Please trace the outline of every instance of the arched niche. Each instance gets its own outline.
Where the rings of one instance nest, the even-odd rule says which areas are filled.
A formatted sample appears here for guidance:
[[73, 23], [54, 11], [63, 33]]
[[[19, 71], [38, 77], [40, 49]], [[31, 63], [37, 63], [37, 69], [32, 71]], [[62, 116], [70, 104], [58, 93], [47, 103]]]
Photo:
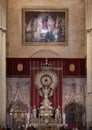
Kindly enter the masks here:
[[29, 110], [26, 104], [25, 104], [21, 101], [15, 101], [14, 103], [10, 104], [7, 110], [7, 111], [9, 114], [12, 120], [12, 127], [15, 127], [13, 128], [18, 129], [18, 127], [24, 127], [25, 129], [26, 125], [27, 114]]
[[84, 112], [84, 108], [81, 104], [75, 103], [71, 103], [69, 104], [65, 107], [65, 111], [66, 119], [65, 119], [67, 124], [71, 126], [72, 127], [77, 127], [75, 126], [79, 127], [82, 126], [82, 116]]
[[31, 58], [60, 58], [59, 54], [52, 50], [44, 50], [46, 49], [42, 50], [42, 49], [38, 51], [37, 51], [32, 54]]

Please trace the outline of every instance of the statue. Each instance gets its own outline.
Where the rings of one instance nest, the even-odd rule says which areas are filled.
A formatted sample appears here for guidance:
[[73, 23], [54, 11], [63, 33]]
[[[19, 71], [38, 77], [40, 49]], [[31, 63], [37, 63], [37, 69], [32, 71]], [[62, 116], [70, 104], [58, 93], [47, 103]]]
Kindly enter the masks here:
[[43, 90], [43, 96], [44, 98], [42, 104], [41, 102], [42, 106], [39, 108], [44, 108], [48, 107], [48, 109], [51, 108], [52, 109], [51, 103], [52, 104], [49, 99], [48, 96], [49, 98], [49, 90], [46, 86]]
[[32, 116], [33, 118], [37, 118], [37, 110], [34, 104], [34, 108], [32, 110]]
[[61, 118], [60, 106], [58, 106], [58, 107], [55, 111], [55, 118], [59, 118], [57, 119]]
[[43, 90], [43, 102], [41, 104], [40, 111], [40, 115], [43, 116], [51, 116], [52, 115], [52, 111], [53, 107], [50, 105], [52, 104], [49, 99], [49, 89], [45, 86]]

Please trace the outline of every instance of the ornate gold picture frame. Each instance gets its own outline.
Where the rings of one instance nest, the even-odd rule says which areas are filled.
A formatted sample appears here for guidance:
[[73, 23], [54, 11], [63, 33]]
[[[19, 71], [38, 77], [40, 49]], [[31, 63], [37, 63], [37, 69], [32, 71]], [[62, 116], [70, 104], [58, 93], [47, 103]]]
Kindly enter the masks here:
[[66, 9], [23, 9], [23, 20], [22, 18], [23, 24], [23, 34], [22, 38], [24, 46], [25, 45], [66, 45], [68, 40], [67, 33], [68, 35], [68, 10]]

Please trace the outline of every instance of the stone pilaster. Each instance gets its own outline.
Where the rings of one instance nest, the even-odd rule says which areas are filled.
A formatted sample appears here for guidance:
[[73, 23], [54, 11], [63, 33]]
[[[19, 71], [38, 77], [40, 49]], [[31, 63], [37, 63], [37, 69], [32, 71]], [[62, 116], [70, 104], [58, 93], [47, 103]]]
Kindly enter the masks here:
[[4, 126], [6, 125], [6, 0], [0, 0], [0, 124]]
[[91, 124], [92, 127], [92, 0], [85, 0], [85, 19], [86, 17], [85, 21], [86, 25], [85, 23], [86, 27], [85, 25], [86, 29], [86, 37], [87, 49], [87, 53], [86, 51], [87, 55], [86, 53], [87, 57], [87, 87], [86, 91], [87, 89], [86, 94], [86, 120], [87, 126], [88, 128]]

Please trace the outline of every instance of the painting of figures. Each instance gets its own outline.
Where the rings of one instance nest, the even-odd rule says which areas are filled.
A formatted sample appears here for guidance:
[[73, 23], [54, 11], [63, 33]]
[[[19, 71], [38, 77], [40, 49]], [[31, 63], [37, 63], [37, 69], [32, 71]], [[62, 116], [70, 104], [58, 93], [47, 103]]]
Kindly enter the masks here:
[[67, 40], [67, 30], [68, 32], [67, 25], [67, 10], [55, 10], [57, 11], [53, 10], [34, 10], [27, 9], [23, 10], [23, 43], [29, 44], [27, 43], [33, 44], [37, 43], [42, 44], [54, 43], [56, 44], [60, 43], [58, 44], [66, 44]]

